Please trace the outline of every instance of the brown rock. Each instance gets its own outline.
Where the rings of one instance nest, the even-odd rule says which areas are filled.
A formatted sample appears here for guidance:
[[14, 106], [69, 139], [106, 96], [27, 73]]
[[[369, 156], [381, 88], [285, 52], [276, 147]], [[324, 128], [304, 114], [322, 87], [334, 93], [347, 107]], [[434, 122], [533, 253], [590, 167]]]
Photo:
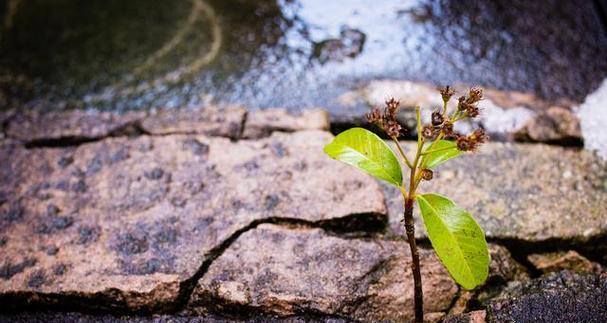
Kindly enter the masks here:
[[251, 111], [247, 113], [243, 136], [245, 138], [259, 138], [266, 137], [275, 131], [292, 132], [302, 130], [329, 130], [330, 127], [329, 116], [327, 112], [323, 110], [305, 110], [298, 114], [292, 113], [284, 109], [265, 109], [263, 110]]
[[543, 273], [546, 273], [564, 270], [570, 270], [576, 272], [594, 272], [599, 273], [601, 269], [600, 265], [592, 262], [575, 251], [571, 250], [566, 252], [558, 252], [543, 254], [532, 254], [527, 257], [530, 263]]
[[525, 281], [529, 279], [529, 275], [526, 269], [520, 264], [513, 259], [510, 253], [505, 247], [491, 243], [488, 246], [491, 261], [489, 265], [489, 274], [484, 285], [472, 291], [462, 290], [460, 294], [449, 310], [449, 315], [454, 315], [461, 314], [469, 310], [471, 306], [478, 306], [478, 304], [485, 304], [491, 299], [495, 297], [501, 292], [508, 282], [513, 281]]
[[455, 315], [449, 315], [444, 319], [443, 323], [486, 323], [486, 310], [477, 310], [479, 311], [474, 311], [466, 313]]
[[162, 111], [152, 114], [143, 120], [141, 126], [147, 132], [154, 135], [181, 134], [201, 134], [209, 136], [218, 136], [236, 139], [240, 138], [243, 128], [243, 124], [246, 112], [245, 108], [237, 107], [221, 107], [207, 106], [194, 111], [188, 110]]
[[513, 134], [514, 138], [519, 141], [528, 141], [567, 144], [582, 144], [582, 138], [580, 124], [580, 120], [569, 110], [559, 107], [553, 106], [546, 111], [537, 115], [531, 119], [520, 129]]
[[[194, 275], [213, 250], [240, 230], [254, 224], [282, 219], [344, 231], [380, 229], [386, 222], [383, 197], [377, 184], [369, 177], [324, 155], [321, 148], [333, 138], [329, 133], [317, 131], [290, 134], [278, 133], [262, 140], [232, 142], [226, 138], [179, 135], [155, 137], [111, 138], [73, 148], [29, 149], [13, 145], [2, 146], [0, 163], [0, 234], [4, 241], [0, 258], [0, 298], [13, 306], [42, 303], [68, 307], [72, 300], [81, 306], [137, 309], [160, 309], [176, 298], [180, 283]], [[224, 292], [242, 300], [244, 296], [237, 294], [238, 286], [227, 286]]]
[[[462, 313], [469, 309], [473, 305], [479, 306], [477, 304], [485, 305], [492, 299], [499, 295], [509, 282], [514, 281], [526, 281], [530, 279], [529, 274], [524, 266], [514, 260], [510, 253], [505, 247], [494, 244], [489, 244], [489, 250], [491, 261], [489, 267], [489, 275], [484, 285], [474, 291], [474, 295], [464, 295], [460, 297], [454, 306], [451, 310], [450, 314]], [[465, 296], [471, 296], [467, 300]], [[459, 305], [459, 309], [455, 308]]]
[[66, 111], [42, 113], [33, 111], [20, 113], [15, 114], [8, 122], [6, 129], [7, 136], [19, 140], [27, 142], [32, 142], [54, 140], [82, 140], [103, 138], [112, 134], [127, 130], [127, 128], [140, 120], [144, 116], [141, 113], [133, 112], [122, 114], [117, 114], [106, 112], [75, 110], [70, 111]]
[[[582, 243], [605, 236], [607, 229], [607, 191], [604, 183], [607, 178], [607, 168], [604, 162], [588, 152], [552, 146], [492, 143], [483, 146], [479, 152], [458, 157], [437, 168], [433, 181], [424, 183], [419, 189], [423, 192], [435, 192], [445, 195], [470, 212], [484, 230], [489, 239], [515, 239], [533, 242], [555, 239], [564, 240], [574, 243]], [[391, 229], [400, 235], [404, 233], [402, 226], [402, 196], [398, 190], [384, 185], [390, 214]], [[423, 224], [418, 219], [416, 223], [418, 236], [425, 237]], [[406, 151], [412, 152], [413, 145], [406, 145]]]
[[489, 250], [491, 261], [490, 263], [489, 274], [487, 282], [491, 284], [505, 284], [510, 281], [516, 280], [517, 281], [529, 280], [529, 274], [525, 268], [525, 267], [513, 259], [511, 254], [508, 249], [500, 245], [489, 243]]
[[490, 88], [484, 88], [484, 94], [485, 98], [490, 100], [502, 107], [507, 109], [519, 107], [524, 107], [536, 111], [543, 111], [548, 109], [555, 104], [564, 107], [571, 107], [577, 105], [577, 102], [571, 100], [566, 98], [560, 98], [555, 101], [551, 101], [545, 100], [530, 92], [511, 91], [507, 91]]
[[[263, 225], [244, 234], [227, 249], [210, 267], [198, 284], [188, 306], [190, 312], [200, 312], [205, 310], [222, 311], [230, 308], [234, 311], [255, 311], [281, 316], [289, 316], [298, 313], [315, 313], [363, 321], [394, 321], [405, 322], [413, 320], [413, 288], [408, 245], [402, 241], [393, 241], [346, 239], [328, 235], [319, 229], [294, 228], [290, 229], [269, 225]], [[426, 313], [443, 312], [449, 307], [457, 292], [458, 288], [431, 250], [422, 249], [420, 253], [422, 268]]]

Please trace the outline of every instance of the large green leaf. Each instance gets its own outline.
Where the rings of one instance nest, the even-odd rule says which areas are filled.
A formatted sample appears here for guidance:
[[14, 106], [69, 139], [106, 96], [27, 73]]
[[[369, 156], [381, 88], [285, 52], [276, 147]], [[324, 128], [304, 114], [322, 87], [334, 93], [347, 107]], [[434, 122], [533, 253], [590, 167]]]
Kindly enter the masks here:
[[396, 157], [393, 152], [385, 142], [372, 132], [362, 128], [352, 128], [336, 136], [332, 142], [325, 146], [324, 150], [330, 157], [358, 168], [371, 175], [386, 181], [396, 186], [400, 186], [402, 182], [402, 174], [400, 165]]
[[483, 231], [469, 213], [456, 205], [449, 199], [440, 195], [431, 193], [416, 196], [428, 235], [434, 250], [453, 278], [462, 286], [467, 289], [472, 289], [484, 282], [488, 274], [489, 257], [487, 245]]
[[445, 162], [450, 159], [458, 156], [462, 154], [462, 151], [458, 150], [456, 142], [444, 140], [440, 140], [432, 144], [428, 150], [435, 151], [429, 154], [425, 155], [423, 159], [421, 164], [421, 168], [426, 168], [431, 169]]

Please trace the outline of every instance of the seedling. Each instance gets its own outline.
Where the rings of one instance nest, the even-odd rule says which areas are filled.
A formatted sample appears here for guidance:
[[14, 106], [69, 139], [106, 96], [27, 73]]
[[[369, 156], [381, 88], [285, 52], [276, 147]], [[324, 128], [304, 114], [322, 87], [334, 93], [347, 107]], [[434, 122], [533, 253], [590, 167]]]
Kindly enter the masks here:
[[467, 151], [474, 151], [488, 139], [484, 131], [480, 128], [467, 135], [460, 134], [454, 130], [454, 123], [467, 118], [476, 118], [479, 114], [478, 102], [482, 99], [482, 88], [471, 88], [467, 95], [459, 97], [455, 111], [448, 112], [448, 103], [455, 92], [448, 86], [440, 91], [443, 101], [443, 108], [432, 113], [431, 125], [422, 125], [419, 106], [416, 107], [417, 133], [417, 146], [414, 157], [410, 160], [398, 140], [402, 133], [402, 127], [395, 117], [400, 103], [393, 99], [386, 101], [386, 107], [382, 111], [375, 109], [367, 115], [369, 121], [379, 127], [394, 142], [402, 162], [409, 170], [408, 182], [403, 180], [402, 169], [397, 156], [383, 140], [375, 134], [363, 128], [353, 128], [339, 134], [332, 142], [325, 146], [324, 150], [330, 157], [348, 164], [399, 188], [404, 199], [404, 224], [408, 242], [411, 250], [412, 262], [411, 267], [414, 279], [415, 322], [423, 322], [423, 297], [419, 258], [415, 237], [413, 212], [416, 201], [419, 205], [421, 214], [428, 236], [437, 255], [455, 281], [466, 289], [472, 289], [484, 282], [488, 274], [489, 257], [487, 245], [482, 229], [467, 211], [459, 207], [447, 197], [434, 193], [418, 193], [418, 189], [422, 181], [430, 181], [433, 177], [433, 169]]

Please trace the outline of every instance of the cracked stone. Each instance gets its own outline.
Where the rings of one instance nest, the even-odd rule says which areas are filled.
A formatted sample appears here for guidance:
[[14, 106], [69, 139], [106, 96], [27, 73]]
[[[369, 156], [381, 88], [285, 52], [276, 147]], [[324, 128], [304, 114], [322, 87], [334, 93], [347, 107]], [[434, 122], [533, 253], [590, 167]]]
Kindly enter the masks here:
[[[186, 308], [188, 312], [195, 313], [231, 310], [245, 312], [252, 309], [269, 315], [288, 316], [300, 313], [315, 313], [363, 321], [392, 321], [407, 322], [413, 319], [413, 287], [410, 266], [411, 260], [408, 245], [402, 241], [392, 241], [353, 239], [346, 239], [328, 235], [322, 229], [287, 228], [265, 224], [242, 235], [216, 260], [199, 282]], [[456, 296], [458, 288], [431, 250], [421, 248], [420, 252], [426, 313], [438, 313], [446, 311]]]
[[589, 260], [575, 251], [571, 250], [566, 252], [556, 252], [544, 254], [532, 254], [527, 257], [528, 261], [538, 270], [544, 273], [546, 273], [564, 270], [570, 270], [576, 272], [587, 272], [591, 273], [593, 272], [600, 273], [602, 269], [600, 265]]
[[[603, 237], [607, 234], [607, 188], [604, 184], [607, 179], [607, 168], [605, 163], [589, 152], [539, 144], [533, 145], [490, 143], [483, 146], [479, 152], [458, 157], [437, 168], [433, 181], [423, 183], [421, 187], [422, 192], [437, 192], [450, 198], [467, 211], [477, 220], [489, 239], [513, 239], [528, 242], [540, 242], [553, 239], [570, 243], [584, 243]], [[401, 222], [403, 210], [401, 193], [396, 189], [384, 185], [390, 216], [390, 225], [393, 233], [404, 234]], [[420, 220], [415, 222], [420, 238], [425, 236], [425, 230]], [[413, 144], [406, 144], [406, 151], [413, 149]], [[589, 246], [599, 248], [601, 244]]]
[[607, 322], [607, 274], [578, 274], [568, 271], [555, 272], [524, 283], [513, 283], [497, 298], [493, 300], [487, 309], [487, 322]]
[[580, 125], [580, 121], [572, 111], [563, 108], [554, 106], [546, 110], [546, 111], [535, 116], [531, 119], [520, 129], [513, 133], [514, 138], [518, 141], [546, 142], [549, 143], [574, 144], [582, 144], [582, 137]]
[[292, 113], [284, 109], [265, 109], [248, 112], [243, 134], [243, 138], [259, 138], [266, 137], [275, 131], [290, 132], [305, 130], [329, 130], [330, 126], [329, 115], [326, 111], [317, 109], [305, 110], [298, 114]]
[[149, 115], [142, 121], [141, 125], [145, 132], [155, 135], [182, 134], [197, 134], [211, 136], [227, 137], [235, 139], [239, 138], [243, 130], [242, 127], [246, 113], [244, 108], [233, 106], [222, 107], [206, 106], [193, 111], [184, 109], [167, 111], [160, 111]]
[[448, 316], [444, 319], [443, 323], [486, 323], [486, 310], [479, 310], [477, 311], [471, 311], [471, 312]]
[[[43, 113], [32, 111], [18, 113], [11, 119], [8, 122], [6, 133], [9, 137], [27, 142], [46, 141], [53, 140], [81, 138], [82, 139], [93, 139], [105, 137], [122, 129], [139, 120], [143, 117], [143, 113], [131, 112], [123, 114], [118, 114], [107, 112], [86, 111], [80, 110], [70, 110], [72, 111], [52, 112]], [[57, 163], [65, 164], [66, 160], [60, 161], [58, 159]]]
[[[387, 212], [380, 186], [369, 177], [324, 155], [322, 148], [333, 136], [323, 131], [302, 131], [290, 134], [278, 133], [260, 140], [234, 142], [226, 138], [188, 135], [146, 136], [109, 138], [75, 147], [26, 149], [18, 144], [0, 147], [0, 154], [12, 158], [0, 160], [0, 190], [4, 202], [0, 204], [0, 233], [4, 242], [0, 259], [0, 299], [14, 306], [34, 306], [41, 303], [56, 306], [72, 306], [74, 301], [81, 307], [160, 310], [177, 298], [181, 282], [195, 275], [211, 250], [254, 221], [271, 221], [276, 218], [284, 218], [343, 231], [363, 231], [386, 226]], [[115, 152], [127, 150], [130, 158], [112, 163]], [[86, 190], [63, 190], [64, 184], [74, 185], [86, 181]], [[185, 141], [197, 141], [205, 149], [182, 149]], [[84, 171], [92, 159], [97, 159], [101, 167], [88, 174]], [[63, 168], [57, 164], [69, 151], [74, 160]], [[275, 149], [278, 144], [288, 147], [289, 154], [277, 155]], [[47, 252], [49, 244], [58, 248], [58, 253]], [[42, 193], [49, 197], [43, 203], [37, 198]], [[68, 270], [54, 270], [60, 265]]]

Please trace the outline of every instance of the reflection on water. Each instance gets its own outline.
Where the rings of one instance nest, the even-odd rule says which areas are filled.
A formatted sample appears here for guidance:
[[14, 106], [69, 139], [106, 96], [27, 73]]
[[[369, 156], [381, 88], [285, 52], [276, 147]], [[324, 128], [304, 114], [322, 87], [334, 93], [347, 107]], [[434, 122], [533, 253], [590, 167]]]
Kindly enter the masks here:
[[117, 110], [196, 105], [207, 100], [235, 102], [251, 107], [284, 106], [298, 109], [318, 105], [337, 110], [334, 99], [341, 93], [373, 78], [392, 78], [430, 81], [436, 83], [464, 82], [515, 90], [532, 91], [549, 98], [568, 97], [580, 100], [600, 82], [607, 72], [607, 61], [599, 58], [607, 47], [606, 41], [591, 4], [523, 1], [457, 1], [383, 0], [379, 1], [351, 0], [252, 1], [244, 0], [87, 0], [5, 0], [0, 7], [0, 105], [49, 109], [88, 107]]

